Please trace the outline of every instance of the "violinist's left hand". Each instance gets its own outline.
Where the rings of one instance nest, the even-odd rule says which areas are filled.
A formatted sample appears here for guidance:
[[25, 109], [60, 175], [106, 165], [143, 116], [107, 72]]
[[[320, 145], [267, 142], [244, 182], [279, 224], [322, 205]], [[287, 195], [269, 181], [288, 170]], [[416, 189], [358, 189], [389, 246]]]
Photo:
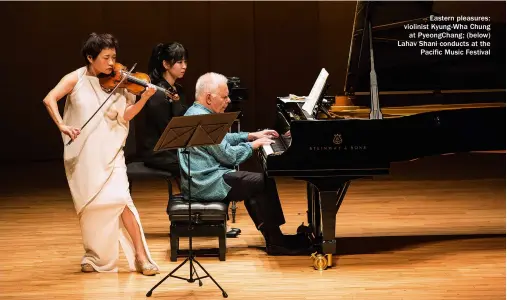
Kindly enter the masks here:
[[145, 88], [145, 90], [141, 95], [139, 101], [135, 101], [135, 104], [127, 104], [127, 106], [125, 110], [123, 118], [125, 121], [129, 121], [135, 117], [144, 106], [151, 97], [155, 94], [156, 90], [155, 86], [151, 84], [147, 84], [149, 85]]
[[148, 84], [148, 88], [147, 86], [145, 90], [140, 97], [148, 99], [155, 94], [156, 90], [155, 86], [152, 84]]

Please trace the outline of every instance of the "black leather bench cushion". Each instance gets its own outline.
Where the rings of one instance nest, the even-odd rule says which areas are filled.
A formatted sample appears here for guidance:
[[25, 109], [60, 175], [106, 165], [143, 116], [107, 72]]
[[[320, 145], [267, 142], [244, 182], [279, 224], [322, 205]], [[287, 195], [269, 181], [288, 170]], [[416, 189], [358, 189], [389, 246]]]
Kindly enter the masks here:
[[[192, 201], [191, 210], [192, 215], [199, 214], [199, 218], [204, 221], [209, 220], [224, 220], [227, 214], [227, 204], [220, 202], [202, 202]], [[169, 203], [168, 207], [167, 212], [171, 221], [188, 221], [188, 216], [189, 208], [188, 201], [182, 200], [176, 200], [172, 199]]]
[[171, 172], [150, 168], [145, 166], [143, 162], [132, 162], [128, 164], [127, 165], [127, 176], [131, 178], [149, 178], [158, 177], [163, 178], [165, 179], [173, 176]]

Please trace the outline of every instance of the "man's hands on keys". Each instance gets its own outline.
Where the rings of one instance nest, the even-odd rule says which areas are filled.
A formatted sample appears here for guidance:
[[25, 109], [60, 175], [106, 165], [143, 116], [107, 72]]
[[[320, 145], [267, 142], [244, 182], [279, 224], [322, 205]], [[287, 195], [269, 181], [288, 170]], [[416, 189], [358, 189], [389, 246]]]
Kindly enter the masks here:
[[252, 148], [255, 150], [261, 147], [261, 146], [273, 144], [274, 142], [274, 141], [266, 137], [262, 137], [255, 140], [256, 141], [251, 142]]
[[250, 141], [254, 141], [261, 138], [266, 138], [270, 139], [274, 138], [278, 138], [279, 136], [278, 132], [277, 132], [274, 130], [266, 129], [261, 131], [249, 133], [248, 136], [248, 140]]

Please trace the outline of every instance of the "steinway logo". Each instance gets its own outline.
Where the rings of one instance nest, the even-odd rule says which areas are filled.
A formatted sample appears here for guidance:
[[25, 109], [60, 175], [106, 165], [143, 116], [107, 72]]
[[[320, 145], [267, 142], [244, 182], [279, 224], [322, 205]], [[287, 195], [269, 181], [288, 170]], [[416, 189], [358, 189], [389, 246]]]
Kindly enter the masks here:
[[367, 145], [341, 145], [339, 146], [310, 146], [309, 149], [311, 151], [363, 151], [367, 149]]
[[342, 134], [335, 134], [333, 139], [333, 143], [337, 145], [341, 144], [343, 141], [341, 135]]
[[309, 149], [311, 151], [364, 151], [367, 149], [367, 145], [349, 145], [343, 144], [343, 139], [341, 135], [342, 134], [334, 134], [332, 141], [332, 143], [337, 146], [310, 146]]

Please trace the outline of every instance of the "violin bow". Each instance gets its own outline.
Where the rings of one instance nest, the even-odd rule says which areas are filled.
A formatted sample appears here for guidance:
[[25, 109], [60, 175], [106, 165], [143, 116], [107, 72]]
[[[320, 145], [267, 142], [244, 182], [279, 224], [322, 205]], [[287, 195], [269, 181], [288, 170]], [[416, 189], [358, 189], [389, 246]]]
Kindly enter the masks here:
[[[127, 74], [123, 76], [119, 83], [115, 86], [108, 96], [99, 107], [93, 114], [84, 124], [81, 128], [80, 131], [84, 130], [83, 129], [98, 112], [109, 99], [113, 94], [114, 92], [123, 82], [134, 69], [136, 67], [137, 63], [135, 63]], [[72, 139], [65, 145], [68, 146], [73, 142], [73, 139]]]

